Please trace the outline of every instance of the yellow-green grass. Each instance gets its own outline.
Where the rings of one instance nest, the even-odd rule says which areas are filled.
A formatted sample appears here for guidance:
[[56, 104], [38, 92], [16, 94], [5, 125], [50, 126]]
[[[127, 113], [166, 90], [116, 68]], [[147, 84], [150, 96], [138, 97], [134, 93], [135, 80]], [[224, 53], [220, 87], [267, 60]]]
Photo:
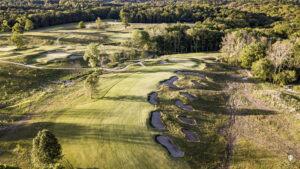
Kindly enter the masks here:
[[[51, 85], [55, 90], [51, 92], [44, 92], [37, 101], [33, 119], [21, 126], [17, 130], [8, 133], [0, 138], [0, 162], [10, 164], [17, 164], [24, 168], [30, 168], [29, 159], [29, 153], [32, 139], [40, 129], [47, 128], [55, 133], [63, 147], [64, 159], [64, 164], [71, 163], [76, 168], [205, 168], [224, 167], [228, 156], [226, 134], [229, 116], [228, 108], [226, 104], [227, 98], [234, 92], [245, 105], [239, 109], [238, 113], [245, 113], [237, 115], [236, 126], [239, 130], [239, 136], [234, 143], [234, 152], [230, 162], [232, 168], [296, 168], [299, 163], [287, 161], [287, 154], [282, 151], [287, 146], [298, 149], [297, 143], [300, 139], [297, 129], [300, 125], [300, 120], [294, 117], [295, 113], [279, 111], [275, 113], [252, 105], [252, 101], [246, 96], [253, 95], [255, 90], [260, 89], [261, 83], [252, 79], [244, 83], [231, 77], [241, 72], [219, 63], [213, 61], [220, 53], [193, 53], [164, 56], [160, 59], [168, 60], [168, 64], [160, 65], [153, 61], [145, 62], [146, 68], [138, 65], [121, 72], [107, 73], [99, 77], [98, 92], [92, 100], [85, 93], [83, 78], [76, 80], [73, 86], [66, 88], [60, 85]], [[164, 147], [157, 143], [154, 138], [158, 134], [168, 135], [185, 154], [184, 158], [172, 158]], [[186, 70], [195, 71], [207, 76], [207, 80], [202, 80], [198, 77], [187, 75], [176, 75], [180, 78], [175, 84], [184, 89], [179, 91], [160, 85], [159, 82], [174, 76], [176, 70]], [[162, 118], [167, 127], [168, 131], [160, 133], [149, 125], [150, 112], [156, 109], [162, 112]], [[187, 142], [180, 131], [181, 127], [196, 132], [200, 141], [195, 143]], [[159, 91], [159, 105], [155, 107], [148, 103], [147, 96], [151, 91]], [[197, 111], [193, 112], [186, 112], [173, 105], [176, 99], [182, 100], [184, 104], [190, 105]], [[183, 115], [196, 120], [197, 126], [191, 126], [184, 124], [177, 119], [177, 115]], [[184, 91], [199, 97], [197, 101], [192, 101], [178, 94]], [[238, 83], [235, 91], [224, 90], [230, 81], [234, 82]], [[193, 85], [190, 80], [197, 80], [208, 87], [203, 88]], [[262, 90], [271, 90], [270, 86], [266, 85]], [[291, 153], [299, 150], [287, 150]], [[250, 91], [243, 93], [245, 88]], [[279, 152], [275, 147], [279, 147]]]
[[[170, 157], [166, 149], [160, 145], [155, 140], [155, 135], [159, 133], [150, 126], [148, 121], [151, 111], [156, 108], [146, 101], [148, 93], [159, 89], [159, 82], [172, 76], [174, 71], [181, 69], [186, 69], [196, 64], [195, 62], [189, 59], [173, 59], [178, 62], [165, 65], [158, 65], [151, 62], [146, 63], [147, 67], [135, 66], [123, 72], [104, 74], [99, 79], [99, 92], [96, 99], [91, 100], [86, 96], [82, 81], [78, 81], [76, 85], [69, 89], [64, 90], [55, 91], [57, 95], [45, 100], [37, 111], [37, 116], [29, 123], [12, 135], [1, 138], [1, 144], [5, 143], [13, 148], [16, 143], [21, 144], [23, 148], [30, 145], [31, 140], [37, 130], [46, 127], [55, 133], [63, 147], [64, 158], [76, 167], [81, 168], [189, 168], [183, 159]], [[16, 158], [8, 153], [0, 154], [0, 161], [4, 163], [13, 163], [16, 161], [21, 164]], [[181, 65], [181, 61], [186, 63]]]

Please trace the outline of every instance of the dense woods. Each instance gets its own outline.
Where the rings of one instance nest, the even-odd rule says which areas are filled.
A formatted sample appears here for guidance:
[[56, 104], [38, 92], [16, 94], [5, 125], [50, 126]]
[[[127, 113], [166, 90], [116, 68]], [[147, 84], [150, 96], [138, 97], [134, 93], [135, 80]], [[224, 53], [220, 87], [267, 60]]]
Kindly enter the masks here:
[[[84, 28], [83, 21], [94, 21], [98, 18], [105, 19], [120, 19], [126, 27], [133, 23], [180, 23], [174, 24], [164, 24], [145, 30], [136, 30], [132, 35], [132, 39], [122, 45], [136, 48], [135, 52], [123, 52], [110, 56], [111, 60], [121, 60], [133, 58], [138, 58], [138, 53], [144, 57], [151, 55], [160, 55], [164, 54], [222, 50], [226, 54], [225, 61], [233, 65], [251, 69], [255, 72], [259, 72], [259, 69], [269, 69], [263, 66], [270, 62], [270, 70], [268, 75], [257, 75], [266, 80], [273, 81], [277, 83], [284, 84], [294, 81], [299, 74], [299, 67], [294, 63], [298, 63], [299, 50], [300, 22], [299, 24], [300, 11], [299, 2], [295, 0], [275, 1], [263, 1], [247, 0], [243, 1], [223, 0], [216, 0], [212, 1], [202, 0], [193, 1], [189, 4], [182, 1], [158, 1], [154, 2], [144, 1], [138, 1], [143, 3], [126, 3], [130, 1], [103, 2], [102, 0], [28, 0], [24, 1], [16, 0], [5, 0], [0, 2], [0, 31], [5, 32], [11, 31], [15, 33], [10, 39], [11, 44], [23, 48], [22, 32], [36, 28], [80, 21], [79, 27]], [[274, 63], [276, 59], [276, 53], [280, 53], [279, 48], [283, 51], [287, 50], [285, 59], [279, 63]], [[282, 79], [282, 77], [289, 77], [283, 82], [277, 79]], [[294, 65], [288, 64], [293, 62]]]
[[37, 28], [66, 23], [82, 21], [94, 21], [98, 17], [105, 19], [119, 19], [120, 12], [123, 8], [124, 13], [128, 13], [129, 19], [130, 22], [143, 23], [160, 23], [164, 22], [168, 23], [177, 22], [193, 22], [211, 20], [217, 24], [222, 29], [248, 27], [267, 26], [276, 21], [281, 19], [277, 17], [270, 17], [261, 13], [251, 13], [222, 7], [218, 7], [203, 5], [175, 5], [157, 6], [146, 4], [142, 5], [131, 5], [123, 7], [113, 6], [114, 7], [109, 6], [97, 7], [89, 9], [70, 9], [59, 8], [56, 10], [47, 7], [40, 9], [36, 9], [30, 6], [28, 8], [20, 6], [14, 6], [7, 8], [2, 8], [0, 20], [1, 24], [1, 30], [4, 31], [10, 30], [13, 25], [18, 22], [24, 26], [27, 18], [34, 23], [34, 27]]

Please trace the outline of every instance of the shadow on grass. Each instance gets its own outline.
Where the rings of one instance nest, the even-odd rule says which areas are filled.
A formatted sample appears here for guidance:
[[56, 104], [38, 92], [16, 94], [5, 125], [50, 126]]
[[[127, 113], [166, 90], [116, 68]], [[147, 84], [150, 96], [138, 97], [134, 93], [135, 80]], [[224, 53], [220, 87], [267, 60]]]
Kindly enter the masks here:
[[248, 116], [255, 115], [253, 116], [262, 115], [274, 115], [278, 114], [274, 111], [261, 109], [239, 109], [236, 115], [241, 116]]
[[101, 100], [107, 100], [122, 101], [126, 101], [141, 102], [146, 102], [147, 100], [147, 98], [146, 97], [138, 96], [123, 96], [115, 97], [111, 97], [103, 96], [105, 97], [101, 98]]
[[151, 136], [149, 136], [147, 128], [144, 129], [139, 126], [131, 125], [107, 124], [94, 124], [89, 126], [74, 124], [76, 123], [65, 123], [43, 122], [38, 122], [36, 123], [26, 124], [19, 126], [15, 130], [11, 131], [5, 131], [0, 138], [0, 142], [13, 141], [32, 139], [37, 135], [38, 131], [44, 129], [48, 129], [54, 133], [58, 139], [79, 140], [83, 139], [99, 141], [99, 142], [133, 144], [144, 145], [146, 146], [155, 144], [153, 141]]

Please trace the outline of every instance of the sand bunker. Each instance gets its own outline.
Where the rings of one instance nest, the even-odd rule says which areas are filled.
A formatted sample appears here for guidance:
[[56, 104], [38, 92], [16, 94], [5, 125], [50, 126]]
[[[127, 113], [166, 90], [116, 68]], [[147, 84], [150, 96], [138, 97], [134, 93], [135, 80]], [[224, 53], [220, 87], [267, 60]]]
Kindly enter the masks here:
[[185, 134], [185, 136], [186, 140], [192, 142], [199, 142], [199, 141], [195, 132], [183, 129], [180, 130]]
[[206, 78], [206, 76], [195, 72], [191, 72], [179, 71], [174, 72], [177, 74], [184, 75], [193, 75], [199, 77], [200, 77], [200, 78], [205, 80]]
[[169, 62], [163, 61], [165, 60], [161, 60], [157, 63], [160, 64], [167, 64]]
[[40, 88], [45, 90], [49, 92], [53, 90], [50, 88], [40, 86]]
[[178, 119], [184, 123], [187, 124], [191, 125], [195, 125], [196, 123], [194, 119], [187, 118], [182, 116], [178, 116]]
[[83, 56], [76, 55], [72, 55], [67, 58], [72, 60], [75, 59], [83, 58]]
[[152, 92], [152, 94], [151, 92], [148, 98], [150, 103], [154, 105], [157, 105], [158, 104], [157, 100], [158, 94], [156, 92]]
[[189, 106], [183, 104], [180, 100], [176, 100], [175, 103], [176, 106], [184, 110], [189, 111], [193, 111], [193, 108]]
[[198, 82], [194, 80], [192, 80], [192, 84], [193, 82], [196, 86], [203, 87], [207, 87], [205, 85], [201, 84]]
[[183, 157], [184, 155], [182, 151], [175, 145], [172, 142], [168, 137], [164, 136], [157, 136], [156, 139], [157, 141], [165, 147], [166, 147], [172, 157]]
[[161, 84], [165, 84], [169, 86], [170, 87], [178, 89], [180, 88], [173, 84], [173, 83], [179, 79], [177, 76], [174, 76], [169, 79], [165, 81], [161, 82]]
[[165, 130], [165, 125], [162, 123], [161, 118], [161, 113], [157, 111], [153, 111], [155, 112], [152, 112], [151, 119], [151, 125], [157, 129], [160, 130]]
[[195, 100], [198, 98], [186, 92], [180, 92], [180, 95], [182, 95], [188, 98], [188, 99]]

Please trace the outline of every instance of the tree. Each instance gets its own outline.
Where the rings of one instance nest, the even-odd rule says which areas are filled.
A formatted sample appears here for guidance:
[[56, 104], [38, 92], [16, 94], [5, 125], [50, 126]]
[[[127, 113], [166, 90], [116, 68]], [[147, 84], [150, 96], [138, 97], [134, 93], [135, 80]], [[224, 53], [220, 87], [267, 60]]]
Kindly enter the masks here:
[[96, 21], [96, 25], [97, 29], [100, 29], [102, 25], [102, 21], [100, 17], [98, 17]]
[[98, 48], [99, 45], [96, 43], [92, 43], [88, 45], [83, 58], [84, 58], [84, 60], [89, 62], [89, 66], [95, 68], [96, 68], [98, 63], [104, 59], [100, 57], [102, 56], [101, 55], [100, 52]]
[[20, 23], [16, 23], [12, 28], [12, 32], [21, 33], [23, 33], [24, 32], [22, 27]]
[[280, 72], [276, 74], [274, 74], [272, 75], [273, 81], [274, 82], [281, 85], [282, 86], [297, 80], [296, 73], [296, 71], [292, 70], [286, 70], [281, 72]]
[[27, 31], [34, 29], [34, 25], [32, 21], [30, 19], [26, 19], [25, 24], [24, 30], [25, 29]]
[[133, 45], [137, 47], [144, 48], [145, 45], [149, 43], [150, 43], [150, 37], [148, 32], [143, 30], [134, 30], [132, 33], [132, 39], [131, 37], [132, 43]]
[[265, 57], [266, 55], [266, 48], [265, 44], [261, 43], [253, 43], [243, 48], [243, 49], [240, 54], [239, 61], [241, 62], [241, 66], [245, 68], [251, 68], [253, 62], [254, 62], [260, 59]]
[[8, 32], [12, 29], [11, 28], [8, 24], [8, 21], [7, 20], [3, 20], [1, 27], [2, 27], [1, 31], [4, 32]]
[[57, 139], [53, 133], [46, 129], [42, 129], [44, 130], [39, 131], [37, 135], [33, 140], [33, 145], [31, 155], [34, 166], [38, 168], [53, 168], [51, 167], [58, 163], [58, 161], [62, 159], [62, 149], [60, 144], [59, 144]]
[[255, 62], [254, 62], [251, 68], [251, 72], [255, 75], [253, 76], [260, 78], [264, 80], [271, 80], [272, 78], [272, 73], [273, 69], [272, 65], [268, 59], [264, 58], [259, 60]]
[[81, 29], [87, 28], [86, 27], [86, 26], [84, 22], [82, 21], [81, 20], [78, 24], [78, 28]]
[[22, 34], [16, 32], [15, 31], [9, 39], [9, 41], [11, 44], [12, 45], [17, 47], [17, 49], [21, 49], [25, 46], [25, 42], [24, 42]]
[[84, 84], [87, 91], [87, 93], [90, 97], [92, 100], [94, 95], [97, 92], [96, 89], [98, 81], [98, 79], [95, 71], [94, 73], [90, 74], [86, 79]]
[[272, 45], [269, 49], [267, 53], [267, 56], [270, 61], [272, 61], [273, 64], [275, 69], [274, 70], [274, 74], [278, 73], [282, 71], [284, 66], [286, 66], [292, 58], [292, 56], [294, 52], [294, 45], [287, 41], [278, 41]]
[[129, 23], [130, 21], [130, 14], [126, 11], [123, 9], [120, 11], [120, 16], [121, 20], [125, 27], [126, 28], [131, 25]]

